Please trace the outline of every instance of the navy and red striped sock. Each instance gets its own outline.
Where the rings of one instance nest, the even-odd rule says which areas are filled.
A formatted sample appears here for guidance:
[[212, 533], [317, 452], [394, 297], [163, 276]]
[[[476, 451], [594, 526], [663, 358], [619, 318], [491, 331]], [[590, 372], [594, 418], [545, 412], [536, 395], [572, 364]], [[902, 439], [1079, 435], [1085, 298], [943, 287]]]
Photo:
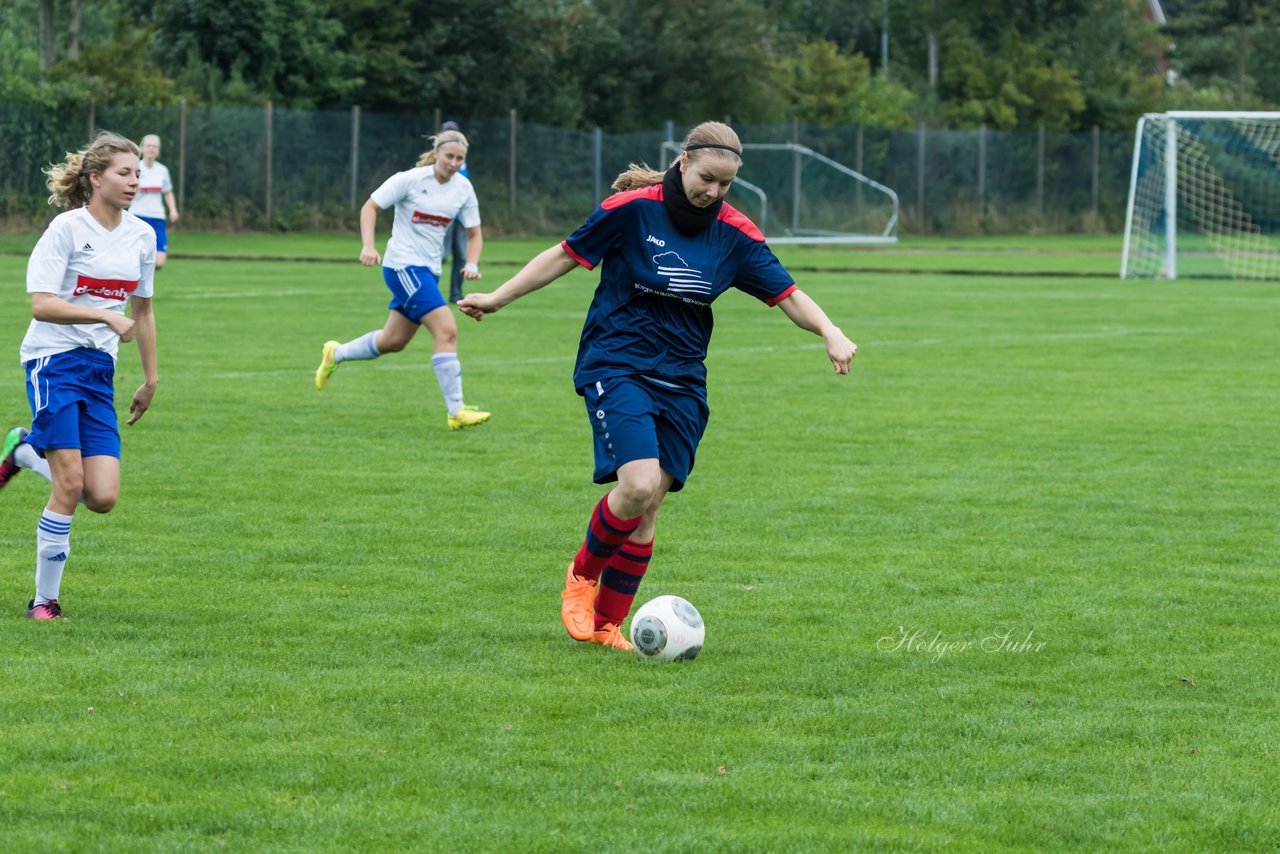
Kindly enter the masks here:
[[595, 601], [595, 626], [598, 631], [606, 624], [621, 625], [629, 613], [653, 552], [653, 541], [642, 544], [628, 541], [620, 547], [603, 572]]
[[610, 559], [638, 526], [642, 517], [624, 520], [615, 516], [609, 508], [607, 493], [596, 506], [592, 513], [584, 541], [574, 558], [574, 574], [585, 580], [594, 581], [599, 579]]

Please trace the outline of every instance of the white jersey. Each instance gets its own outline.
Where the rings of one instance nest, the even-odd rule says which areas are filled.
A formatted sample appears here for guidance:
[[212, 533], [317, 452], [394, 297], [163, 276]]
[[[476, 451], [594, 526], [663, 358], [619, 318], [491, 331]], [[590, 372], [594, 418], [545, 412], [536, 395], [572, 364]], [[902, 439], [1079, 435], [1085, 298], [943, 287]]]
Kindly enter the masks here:
[[472, 228], [481, 224], [477, 200], [471, 181], [456, 172], [447, 183], [441, 184], [436, 178], [433, 166], [423, 166], [395, 174], [371, 194], [371, 199], [383, 209], [395, 206], [394, 224], [383, 260], [384, 267], [402, 269], [409, 266], [426, 266], [437, 276], [441, 275], [444, 235], [449, 225], [456, 218], [464, 228]]
[[160, 219], [166, 219], [166, 210], [163, 195], [172, 191], [173, 187], [169, 171], [166, 166], [156, 160], [149, 168], [144, 161], [140, 163], [139, 186], [128, 211], [138, 216]]
[[[61, 214], [52, 221], [31, 254], [27, 272], [27, 293], [51, 293], [74, 305], [110, 310], [123, 315], [129, 296], [148, 298], [152, 297], [156, 252], [156, 235], [151, 227], [127, 211], [122, 212], [122, 220], [114, 231], [109, 231], [94, 219], [85, 206]], [[59, 324], [32, 319], [21, 346], [20, 357], [22, 362], [79, 348], [98, 349], [116, 357], [119, 337], [106, 323]]]

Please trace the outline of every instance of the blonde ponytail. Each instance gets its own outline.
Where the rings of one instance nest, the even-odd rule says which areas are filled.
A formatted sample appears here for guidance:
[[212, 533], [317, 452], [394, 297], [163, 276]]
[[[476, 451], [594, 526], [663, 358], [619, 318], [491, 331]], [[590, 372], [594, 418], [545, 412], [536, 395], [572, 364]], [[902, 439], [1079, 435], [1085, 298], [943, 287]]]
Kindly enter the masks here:
[[44, 172], [47, 177], [46, 185], [50, 192], [47, 204], [74, 209], [87, 205], [92, 197], [93, 190], [90, 175], [101, 174], [109, 168], [112, 159], [119, 153], [131, 153], [139, 157], [139, 149], [133, 142], [115, 133], [100, 131], [90, 144], [77, 152], [68, 152], [62, 163], [50, 165]]

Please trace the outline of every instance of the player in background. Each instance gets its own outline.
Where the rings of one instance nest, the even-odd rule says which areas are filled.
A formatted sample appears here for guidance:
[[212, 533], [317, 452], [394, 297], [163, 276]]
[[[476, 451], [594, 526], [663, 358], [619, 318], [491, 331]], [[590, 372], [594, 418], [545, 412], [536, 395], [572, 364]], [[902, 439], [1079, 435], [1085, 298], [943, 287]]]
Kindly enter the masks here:
[[618, 177], [611, 196], [565, 241], [542, 252], [494, 292], [467, 294], [458, 307], [477, 321], [580, 266], [591, 270], [602, 264], [600, 281], [586, 317], [574, 372], [574, 386], [584, 398], [593, 433], [596, 483], [618, 482], [591, 511], [584, 541], [568, 565], [562, 598], [562, 619], [572, 638], [628, 651], [632, 647], [620, 631], [652, 556], [656, 516], [667, 494], [683, 488], [708, 420], [705, 357], [712, 330], [711, 302], [732, 286], [778, 308], [797, 326], [821, 336], [836, 374], [847, 374], [857, 348], [810, 297], [801, 292], [766, 244], [760, 230], [723, 200], [741, 165], [741, 145], [735, 132], [725, 124], [707, 121], [687, 136], [681, 154], [664, 174], [634, 165]]
[[[463, 296], [463, 285], [467, 245], [466, 232], [455, 218], [447, 228], [444, 243], [445, 258], [451, 257], [449, 288], [449, 302], [457, 304]], [[455, 121], [446, 121], [441, 124], [441, 131], [461, 130]], [[465, 160], [457, 172], [470, 180], [468, 162]]]
[[176, 224], [179, 218], [171, 177], [168, 168], [157, 160], [161, 145], [160, 138], [152, 133], [142, 137], [140, 147], [142, 159], [140, 185], [129, 210], [152, 227], [156, 234], [157, 244], [156, 269], [162, 269], [167, 258], [167, 240], [166, 207], [169, 221]]
[[120, 490], [120, 442], [114, 400], [114, 371], [119, 342], [137, 340], [144, 380], [131, 399], [129, 425], [135, 424], [149, 408], [158, 384], [156, 330], [151, 300], [156, 259], [156, 234], [141, 219], [127, 212], [140, 186], [139, 150], [130, 140], [102, 131], [88, 146], [47, 169], [50, 202], [70, 209], [54, 218], [31, 254], [26, 278], [34, 315], [20, 349], [33, 417], [31, 431], [16, 427], [7, 434], [0, 469], [0, 488], [25, 467], [52, 481], [52, 493], [37, 525], [36, 593], [27, 606], [27, 617], [40, 620], [61, 618], [60, 583], [70, 552], [70, 528], [79, 502], [93, 512], [107, 513], [115, 506]]
[[[446, 228], [457, 219], [466, 230], [468, 245], [464, 275], [469, 281], [481, 278], [477, 265], [483, 248], [478, 203], [469, 179], [457, 173], [466, 159], [468, 141], [458, 130], [444, 130], [432, 138], [432, 148], [421, 156], [415, 168], [393, 175], [375, 191], [359, 212], [362, 247], [359, 260], [366, 266], [382, 265], [383, 278], [392, 295], [386, 325], [345, 343], [325, 341], [315, 379], [316, 388], [323, 391], [337, 366], [343, 362], [375, 359], [384, 354], [404, 350], [422, 325], [432, 334], [432, 364], [447, 408], [447, 425], [452, 431], [485, 423], [491, 414], [464, 404], [460, 363], [457, 355], [457, 324], [438, 288]], [[394, 223], [384, 259], [375, 248], [375, 228], [379, 210], [395, 206]]]

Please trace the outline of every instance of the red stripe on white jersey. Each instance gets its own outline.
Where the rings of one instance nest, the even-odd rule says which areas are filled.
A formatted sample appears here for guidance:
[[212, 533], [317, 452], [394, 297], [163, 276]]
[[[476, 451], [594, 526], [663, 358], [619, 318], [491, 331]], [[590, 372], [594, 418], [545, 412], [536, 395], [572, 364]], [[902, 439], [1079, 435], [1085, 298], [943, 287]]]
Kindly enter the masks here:
[[446, 227], [452, 222], [452, 218], [422, 212], [418, 211], [414, 211], [412, 217], [413, 224], [424, 224], [441, 227]]
[[139, 284], [139, 280], [101, 279], [79, 275], [72, 296], [89, 295], [116, 301], [123, 301], [131, 295]]

